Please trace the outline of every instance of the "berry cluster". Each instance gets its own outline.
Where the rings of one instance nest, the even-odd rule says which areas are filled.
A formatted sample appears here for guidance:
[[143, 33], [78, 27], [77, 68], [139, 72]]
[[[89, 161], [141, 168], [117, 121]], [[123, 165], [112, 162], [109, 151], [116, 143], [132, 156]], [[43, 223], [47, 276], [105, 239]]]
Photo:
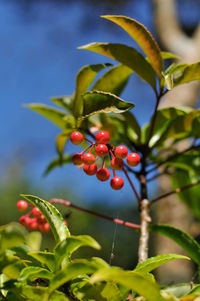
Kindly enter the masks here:
[[[42, 232], [47, 232], [50, 230], [50, 226], [46, 220], [45, 218], [37, 207], [33, 207], [32, 210], [25, 215], [21, 216], [19, 219], [19, 221], [22, 225], [31, 230], [35, 230], [38, 229]], [[19, 202], [18, 200], [16, 207], [17, 205], [18, 210], [22, 212], [26, 211], [30, 205], [25, 201], [24, 200], [20, 200]]]
[[[109, 144], [110, 137], [107, 131], [101, 131], [97, 133], [95, 138], [96, 142], [94, 143], [86, 138], [79, 132], [75, 131], [70, 135], [70, 139], [73, 145], [77, 145], [81, 144], [85, 140], [91, 144], [80, 153], [77, 153], [72, 156], [72, 163], [79, 166], [83, 165], [83, 170], [87, 175], [91, 176], [96, 174], [97, 179], [101, 181], [107, 181], [110, 177], [110, 172], [105, 166], [105, 157], [109, 154], [111, 162], [111, 167], [113, 171], [113, 177], [110, 182], [111, 187], [115, 190], [118, 190], [122, 188], [124, 184], [123, 178], [116, 176], [116, 170], [124, 170], [124, 163], [123, 159], [127, 158], [126, 159], [129, 166], [137, 166], [140, 161], [140, 156], [136, 153], [132, 153], [128, 154], [128, 150], [126, 146], [122, 145], [115, 147]], [[98, 157], [103, 158], [103, 162], [102, 166], [99, 170], [95, 162]]]

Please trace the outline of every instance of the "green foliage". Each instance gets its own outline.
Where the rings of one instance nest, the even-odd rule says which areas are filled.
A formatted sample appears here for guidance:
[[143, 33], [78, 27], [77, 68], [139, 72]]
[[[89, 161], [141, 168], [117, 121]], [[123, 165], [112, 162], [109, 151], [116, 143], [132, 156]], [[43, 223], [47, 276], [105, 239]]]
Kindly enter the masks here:
[[[186, 107], [157, 109], [162, 97], [176, 86], [200, 79], [200, 62], [189, 64], [172, 64], [164, 71], [164, 59], [179, 59], [173, 53], [161, 52], [153, 37], [143, 25], [135, 20], [124, 16], [108, 16], [102, 17], [117, 24], [129, 34], [141, 48], [147, 57], [134, 48], [127, 45], [116, 43], [91, 43], [78, 48], [89, 50], [103, 55], [121, 63], [113, 67], [110, 63], [105, 64], [87, 65], [81, 68], [76, 77], [76, 87], [74, 93], [70, 96], [52, 97], [51, 101], [63, 110], [41, 104], [31, 104], [26, 106], [47, 118], [62, 130], [56, 138], [56, 147], [59, 156], [50, 163], [46, 170], [45, 175], [57, 167], [71, 162], [72, 155], [64, 152], [66, 143], [73, 131], [77, 129], [86, 136], [94, 136], [93, 130], [102, 128], [108, 131], [111, 138], [110, 144], [125, 144], [130, 150], [139, 152], [141, 156], [141, 167], [138, 172], [131, 169], [126, 170], [134, 173], [140, 182], [141, 198], [146, 198], [146, 178], [160, 166], [174, 173], [173, 184], [180, 196], [193, 211], [196, 216], [200, 219], [199, 190], [196, 186], [189, 191], [183, 186], [194, 183], [199, 183], [199, 171], [200, 165], [198, 145], [200, 118], [200, 110]], [[50, 203], [37, 197], [29, 195], [21, 195], [39, 209], [45, 217], [50, 226], [55, 239], [56, 245], [52, 251], [40, 250], [41, 235], [36, 232], [29, 234], [16, 224], [7, 225], [0, 228], [0, 277], [1, 289], [0, 300], [49, 300], [114, 301], [123, 301], [128, 300], [130, 293], [132, 300], [159, 301], [169, 300], [174, 301], [194, 300], [200, 297], [199, 284], [192, 290], [186, 285], [161, 288], [151, 273], [154, 269], [167, 262], [177, 259], [190, 259], [185, 256], [174, 254], [165, 254], [149, 258], [136, 266], [134, 270], [124, 270], [118, 267], [111, 267], [103, 260], [97, 257], [73, 259], [74, 252], [84, 245], [99, 250], [100, 246], [94, 239], [86, 235], [72, 236], [69, 231], [60, 212]], [[156, 107], [147, 124], [140, 126], [132, 111], [134, 104], [118, 98], [125, 88], [129, 78], [133, 72], [152, 87], [155, 93]], [[151, 230], [166, 236], [173, 240], [186, 250], [195, 263], [200, 267], [200, 245], [189, 235], [181, 230], [168, 225], [150, 225]], [[178, 142], [182, 141], [187, 138], [194, 140], [185, 151], [178, 152], [175, 148]], [[149, 168], [149, 164], [155, 164], [154, 168]], [[95, 83], [95, 78], [101, 72], [99, 77]], [[109, 68], [105, 73], [104, 68]]]

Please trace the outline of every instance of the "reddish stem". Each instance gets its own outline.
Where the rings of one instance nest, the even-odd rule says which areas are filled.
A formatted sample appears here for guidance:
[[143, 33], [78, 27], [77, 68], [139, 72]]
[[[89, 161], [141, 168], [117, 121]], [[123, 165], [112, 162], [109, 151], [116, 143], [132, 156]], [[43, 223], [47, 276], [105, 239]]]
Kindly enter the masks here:
[[127, 172], [123, 166], [122, 170], [124, 171], [125, 176], [126, 176], [133, 191], [139, 203], [143, 202], [142, 201], [138, 193], [137, 194], [137, 190], [136, 190], [134, 185], [131, 180]]
[[85, 140], [90, 143], [93, 144], [93, 142], [88, 139], [84, 137], [84, 141]]
[[110, 217], [87, 209], [85, 209], [75, 205], [68, 201], [61, 199], [52, 199], [51, 198], [50, 203], [60, 204], [69, 207], [73, 208], [80, 211], [85, 212], [92, 215], [114, 222], [114, 223], [122, 225], [127, 227], [136, 229], [140, 229], [140, 225], [131, 223], [132, 222], [127, 222], [120, 219]]

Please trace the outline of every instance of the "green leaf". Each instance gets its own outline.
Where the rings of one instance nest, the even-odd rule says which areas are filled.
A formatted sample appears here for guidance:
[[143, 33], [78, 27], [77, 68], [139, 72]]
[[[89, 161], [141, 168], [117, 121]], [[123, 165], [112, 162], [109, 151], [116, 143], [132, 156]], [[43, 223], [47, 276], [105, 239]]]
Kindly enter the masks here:
[[161, 78], [161, 73], [163, 69], [163, 62], [161, 54], [159, 47], [149, 31], [147, 29], [145, 26], [134, 19], [127, 17], [123, 16], [109, 15], [104, 15], [106, 16], [101, 16], [117, 24], [125, 30], [139, 45], [147, 56], [152, 66], [156, 72], [159, 78]]
[[112, 282], [107, 282], [103, 290], [102, 291], [101, 295], [109, 301], [120, 301], [122, 300], [120, 295], [120, 291], [116, 284]]
[[157, 225], [151, 225], [150, 227], [151, 231], [159, 233], [168, 237], [173, 240], [183, 248], [197, 264], [200, 264], [200, 246], [190, 235], [179, 229], [171, 226], [169, 225], [159, 224]]
[[26, 238], [26, 242], [27, 246], [29, 246], [30, 247], [32, 251], [38, 251], [40, 249], [42, 241], [42, 234], [40, 232], [36, 231], [33, 231], [27, 235]]
[[8, 278], [13, 279], [18, 279], [20, 275], [21, 270], [25, 267], [25, 264], [23, 260], [18, 260], [14, 262], [13, 263], [8, 265], [4, 268], [3, 269], [3, 274], [5, 274]]
[[73, 98], [73, 94], [72, 96], [63, 96], [51, 97], [50, 100], [57, 105], [63, 108], [71, 113], [72, 113]]
[[141, 130], [139, 125], [134, 115], [130, 112], [126, 112], [121, 115], [124, 116], [125, 120], [124, 125], [125, 123], [126, 131], [127, 135], [130, 140], [135, 143], [138, 144], [140, 143], [141, 134]]
[[38, 301], [60, 301], [70, 301], [62, 292], [56, 291], [50, 296], [49, 289], [46, 287], [40, 287], [24, 285], [22, 286], [21, 287], [21, 295], [28, 299], [25, 300]]
[[160, 266], [170, 261], [178, 259], [186, 259], [190, 260], [191, 259], [187, 257], [182, 255], [174, 254], [162, 254], [164, 255], [160, 255], [153, 257], [149, 258], [143, 262], [137, 265], [135, 269], [133, 270], [136, 272], [143, 272], [145, 273], [150, 272]]
[[111, 64], [98, 64], [96, 65], [88, 65], [81, 68], [77, 75], [76, 80], [76, 87], [74, 99], [73, 104], [73, 115], [76, 117], [78, 117], [82, 115], [83, 108], [83, 104], [82, 95], [86, 92], [87, 92], [94, 79], [98, 73], [100, 71], [104, 68], [111, 66]]
[[55, 239], [57, 242], [61, 241], [65, 239], [70, 235], [69, 231], [64, 222], [64, 220], [61, 214], [60, 213], [53, 205], [46, 201], [35, 196], [21, 194], [22, 197], [29, 201], [41, 211], [41, 212], [45, 217], [50, 226]]
[[[74, 130], [75, 129], [67, 129], [65, 130], [59, 134], [56, 138], [56, 148], [59, 155], [60, 156], [62, 157], [64, 151], [65, 145], [71, 134]], [[61, 161], [62, 163], [62, 159], [61, 157]]]
[[98, 113], [108, 113], [112, 112], [117, 113], [121, 113], [126, 111], [129, 110], [135, 106], [133, 103], [126, 102], [121, 99], [118, 97], [110, 93], [106, 92], [92, 91], [92, 92], [85, 93], [83, 97], [84, 101], [84, 107], [82, 116], [85, 117]]
[[136, 49], [122, 44], [112, 43], [92, 43], [79, 47], [79, 49], [85, 49], [96, 52], [109, 57], [112, 59], [116, 60], [132, 69], [134, 71], [145, 81], [149, 83], [153, 88], [155, 91], [156, 87], [155, 72], [151, 66], [145, 59]]
[[188, 65], [187, 66], [178, 77], [174, 78], [174, 86], [177, 86], [181, 84], [188, 83], [195, 80], [200, 80], [200, 62], [198, 62]]
[[51, 280], [50, 283], [49, 288], [51, 292], [58, 288], [65, 283], [79, 276], [87, 274], [91, 274], [95, 272], [98, 269], [107, 266], [107, 265], [104, 261], [99, 258], [92, 258], [87, 260], [85, 259], [80, 259], [74, 260], [71, 262], [61, 270], [57, 272]]
[[180, 57], [172, 53], [163, 51], [161, 53], [162, 58], [165, 59], [180, 59]]
[[6, 250], [14, 247], [24, 243], [25, 241], [25, 234], [23, 229], [21, 229], [22, 226], [16, 223], [11, 223], [7, 225], [5, 225], [0, 227], [0, 252], [4, 252]]
[[64, 119], [66, 115], [65, 113], [55, 108], [43, 104], [31, 103], [33, 104], [24, 105], [25, 107], [33, 110], [42, 115], [51, 121], [59, 127], [63, 129], [67, 128], [66, 127], [66, 123]]
[[163, 74], [165, 81], [166, 86], [168, 90], [171, 90], [174, 86], [174, 81], [173, 74], [174, 74], [183, 70], [187, 67], [187, 64], [173, 64], [168, 67], [168, 68]]
[[27, 267], [22, 270], [19, 277], [19, 281], [25, 281], [29, 280], [32, 281], [36, 278], [38, 278], [51, 279], [53, 274], [46, 269], [39, 267], [31, 266], [33, 267]]
[[46, 252], [39, 251], [37, 252], [29, 252], [28, 255], [34, 258], [40, 262], [41, 264], [45, 265], [52, 271], [56, 270], [55, 269], [55, 258], [54, 253], [49, 252], [45, 251]]
[[136, 292], [140, 295], [145, 297], [147, 301], [163, 301], [163, 299], [160, 294], [158, 285], [157, 284], [148, 279], [146, 279], [144, 275], [138, 272], [126, 271], [116, 267], [113, 267], [105, 269], [105, 268], [98, 271], [91, 277], [91, 282], [94, 283], [101, 281], [112, 281], [120, 284]]
[[100, 249], [100, 245], [91, 237], [87, 235], [82, 235], [78, 236], [71, 236], [62, 241], [58, 244], [57, 245], [54, 250], [55, 254], [56, 264], [58, 268], [64, 259], [66, 259], [65, 263], [77, 249], [83, 246], [88, 246], [99, 250]]
[[72, 163], [72, 155], [66, 154], [61, 157], [63, 158], [58, 157], [52, 160], [49, 164], [44, 172], [44, 176], [45, 176], [50, 172], [57, 167], [61, 167], [62, 165]]
[[190, 292], [191, 290], [191, 284], [177, 284], [175, 285], [174, 285], [167, 287], [163, 289], [164, 291], [172, 293], [172, 294], [178, 298], [180, 298], [184, 296]]
[[133, 72], [133, 70], [128, 67], [124, 65], [117, 65], [108, 70], [104, 75], [99, 78], [92, 88], [92, 90], [102, 91], [105, 92], [109, 92], [118, 96], [121, 94], [125, 87], [130, 76]]

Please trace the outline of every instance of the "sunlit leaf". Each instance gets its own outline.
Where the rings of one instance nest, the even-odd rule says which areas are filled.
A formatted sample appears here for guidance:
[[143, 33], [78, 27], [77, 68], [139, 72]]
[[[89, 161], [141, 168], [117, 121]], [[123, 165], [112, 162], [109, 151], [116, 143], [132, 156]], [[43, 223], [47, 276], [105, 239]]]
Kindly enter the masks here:
[[97, 269], [105, 267], [105, 265], [107, 265], [104, 261], [99, 258], [92, 258], [87, 260], [85, 259], [80, 259], [74, 260], [71, 262], [61, 270], [57, 272], [51, 280], [50, 283], [49, 288], [51, 292], [53, 291], [65, 283], [73, 279], [78, 276], [80, 276], [86, 274], [90, 274], [94, 273]]
[[32, 204], [38, 208], [45, 217], [50, 226], [55, 239], [57, 242], [61, 241], [70, 235], [69, 231], [64, 222], [64, 220], [61, 214], [60, 213], [53, 205], [46, 201], [35, 196], [22, 194], [21, 196], [32, 203]]
[[46, 175], [50, 172], [57, 167], [61, 167], [63, 165], [68, 164], [72, 162], [72, 155], [66, 154], [65, 153], [62, 157], [62, 159], [59, 157], [56, 158], [51, 161], [47, 167], [44, 173], [44, 175]]
[[22, 226], [16, 223], [11, 223], [0, 227], [0, 252], [3, 252], [7, 249], [9, 249], [24, 243], [25, 241], [25, 234], [22, 228]]
[[150, 228], [153, 232], [156, 232], [166, 236], [173, 240], [183, 248], [197, 264], [200, 264], [200, 246], [190, 235], [179, 229], [171, 226], [169, 225], [159, 224], [157, 225], [151, 225]]
[[20, 275], [21, 270], [26, 266], [23, 260], [18, 260], [8, 265], [3, 268], [3, 273], [10, 279], [18, 279]]
[[48, 287], [41, 287], [24, 285], [21, 288], [21, 295], [29, 299], [25, 299], [27, 300], [34, 301], [39, 301], [44, 300], [44, 301], [48, 300], [53, 301], [69, 301], [71, 300], [67, 298], [65, 294], [59, 291], [55, 291], [50, 295]]
[[178, 259], [186, 259], [190, 260], [191, 259], [187, 257], [182, 255], [174, 254], [162, 254], [164, 255], [160, 255], [153, 257], [148, 258], [148, 259], [141, 263], [137, 265], [134, 271], [139, 272], [146, 272], [144, 273], [150, 272], [160, 266], [170, 261]]
[[31, 267], [27, 267], [22, 270], [19, 277], [19, 281], [24, 281], [28, 280], [32, 281], [36, 278], [52, 279], [52, 273], [46, 269], [40, 267], [32, 266]]
[[180, 57], [175, 54], [168, 52], [162, 51], [161, 54], [162, 58], [165, 59], [180, 59]]
[[131, 103], [124, 101], [115, 95], [112, 94], [107, 92], [92, 91], [92, 92], [85, 93], [83, 97], [84, 101], [84, 107], [82, 116], [85, 117], [93, 114], [100, 113], [112, 113], [110, 112], [118, 113], [122, 113], [128, 110], [129, 110], [135, 106], [133, 103]]
[[63, 96], [51, 97], [50, 100], [57, 105], [72, 113], [73, 98], [73, 94], [72, 96]]
[[188, 83], [195, 80], [200, 80], [200, 62], [198, 62], [188, 65], [187, 66], [178, 77], [174, 78], [174, 86], [180, 85], [181, 84]]
[[104, 75], [100, 77], [98, 81], [96, 82], [92, 88], [92, 90], [102, 91], [105, 92], [109, 92], [118, 96], [119, 96], [125, 87], [130, 76], [133, 71], [133, 70], [128, 67], [124, 65], [117, 65], [108, 70]]
[[144, 25], [134, 19], [127, 17], [123, 16], [109, 15], [104, 15], [106, 16], [101, 16], [117, 24], [125, 30], [140, 46], [141, 47], [151, 63], [159, 78], [161, 78], [161, 73], [163, 69], [163, 61], [161, 55], [161, 53], [159, 47], [154, 39], [151, 34]]
[[100, 249], [100, 245], [91, 237], [87, 235], [81, 235], [79, 236], [71, 236], [62, 241], [58, 244], [57, 245], [54, 250], [55, 254], [56, 263], [57, 267], [62, 263], [63, 259], [67, 259], [65, 260], [68, 261], [72, 254], [79, 248], [83, 246], [88, 246], [96, 249]]
[[29, 233], [26, 237], [26, 242], [27, 246], [29, 246], [30, 247], [32, 251], [38, 251], [40, 249], [42, 241], [42, 234], [38, 231], [33, 231]]
[[91, 277], [91, 282], [94, 283], [101, 281], [112, 281], [120, 284], [136, 292], [140, 295], [145, 297], [147, 301], [163, 301], [163, 299], [160, 294], [158, 285], [157, 284], [148, 279], [142, 274], [138, 272], [126, 271], [116, 267], [113, 267], [105, 269], [105, 268], [98, 271]]
[[64, 119], [66, 115], [64, 112], [52, 107], [43, 104], [31, 103], [33, 104], [23, 105], [26, 107], [33, 110], [42, 115], [51, 121], [59, 127], [63, 129], [67, 128], [66, 127], [66, 123]]
[[37, 252], [31, 252], [27, 253], [30, 254], [28, 255], [38, 260], [41, 264], [45, 265], [52, 271], [56, 270], [55, 269], [55, 258], [54, 253], [49, 252], [45, 251], [46, 252], [39, 251]]
[[[70, 134], [75, 130], [73, 129], [65, 129], [64, 131], [59, 134], [58, 135], [56, 138], [56, 147], [58, 154], [62, 157], [64, 151], [65, 145], [70, 136]], [[62, 158], [61, 161], [62, 163]]]
[[72, 111], [73, 109], [73, 115], [76, 117], [78, 117], [82, 115], [83, 107], [82, 95], [86, 92], [87, 92], [94, 79], [98, 73], [100, 71], [104, 68], [105, 68], [112, 65], [110, 64], [99, 64], [95, 65], [88, 65], [81, 68], [77, 75], [76, 80], [76, 88], [74, 97]]
[[149, 83], [154, 89], [155, 91], [156, 87], [155, 72], [151, 66], [145, 59], [136, 49], [122, 44], [108, 43], [93, 43], [78, 47], [81, 49], [85, 49], [96, 52], [109, 57], [112, 59], [116, 60], [132, 69], [134, 71], [145, 81]]

